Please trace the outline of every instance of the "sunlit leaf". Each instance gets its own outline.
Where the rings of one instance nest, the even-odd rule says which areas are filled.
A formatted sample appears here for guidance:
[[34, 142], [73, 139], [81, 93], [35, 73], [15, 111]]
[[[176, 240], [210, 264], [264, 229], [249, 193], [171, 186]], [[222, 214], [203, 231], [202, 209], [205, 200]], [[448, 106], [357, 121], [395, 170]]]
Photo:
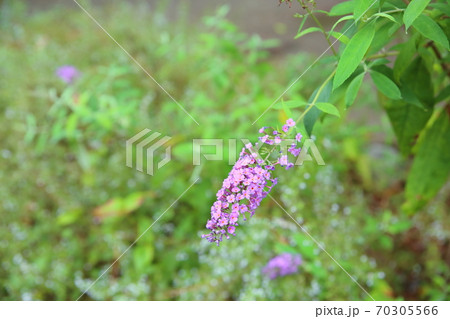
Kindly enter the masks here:
[[141, 206], [143, 202], [144, 198], [144, 194], [139, 192], [138, 193], [134, 193], [126, 197], [122, 198], [114, 198], [110, 200], [104, 204], [96, 208], [93, 213], [97, 217], [101, 218], [112, 217], [116, 217], [125, 215], [129, 214]]
[[330, 10], [329, 15], [332, 16], [337, 16], [344, 15], [348, 14], [353, 13], [354, 5], [354, 0], [349, 0], [351, 1], [347, 1], [341, 2], [337, 4]]
[[347, 107], [353, 104], [354, 100], [355, 100], [362, 83], [364, 78], [365, 73], [361, 73], [361, 74], [355, 77], [350, 83], [347, 89], [345, 97], [345, 104]]
[[372, 79], [378, 89], [385, 95], [390, 98], [395, 100], [401, 98], [401, 94], [400, 90], [396, 84], [393, 81], [383, 74], [372, 70], [370, 73]]
[[411, 26], [416, 19], [422, 12], [426, 7], [429, 4], [430, 0], [412, 0], [409, 4], [404, 13], [403, 18], [406, 30]]
[[371, 43], [373, 39], [375, 32], [375, 23], [370, 23], [366, 25], [353, 36], [345, 48], [339, 61], [337, 69], [336, 74], [333, 81], [333, 89], [335, 89], [341, 85], [355, 70], [361, 62]]
[[332, 104], [331, 103], [319, 102], [320, 103], [316, 103], [316, 107], [323, 112], [329, 114], [339, 117], [340, 117], [340, 114], [338, 109]]
[[376, 16], [386, 18], [390, 20], [395, 23], [397, 23], [397, 22], [392, 16], [385, 13], [381, 13], [383, 12], [374, 14], [374, 16]]
[[414, 21], [413, 26], [415, 29], [425, 37], [443, 46], [448, 50], [449, 48], [449, 43], [445, 34], [438, 24], [434, 20], [427, 16], [422, 14]]
[[307, 34], [315, 32], [321, 32], [321, 29], [317, 27], [310, 27], [302, 31], [295, 36], [295, 39], [299, 38]]
[[354, 8], [353, 15], [355, 19], [355, 21], [357, 21], [363, 17], [367, 12], [368, 10], [375, 2], [374, 0], [354, 0]]

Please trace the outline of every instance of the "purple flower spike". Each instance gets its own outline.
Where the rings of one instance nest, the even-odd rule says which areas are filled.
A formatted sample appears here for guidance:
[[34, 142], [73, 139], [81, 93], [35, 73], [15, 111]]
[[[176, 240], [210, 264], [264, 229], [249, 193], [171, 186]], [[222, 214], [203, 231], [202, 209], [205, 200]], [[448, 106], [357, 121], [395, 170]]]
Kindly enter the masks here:
[[298, 272], [298, 268], [302, 263], [302, 259], [300, 255], [295, 255], [288, 253], [284, 253], [271, 259], [263, 269], [262, 272], [266, 275], [272, 280], [278, 277], [287, 276], [285, 275], [293, 274]]
[[276, 180], [271, 177], [271, 171], [262, 167], [257, 162], [244, 147], [237, 162], [236, 162], [228, 176], [224, 181], [222, 187], [217, 193], [217, 200], [211, 208], [211, 219], [206, 223], [206, 228], [210, 230], [210, 233], [201, 236], [210, 242], [214, 242], [218, 245], [222, 241], [224, 236], [228, 239], [230, 234], [234, 235], [236, 229], [238, 218], [241, 214], [245, 221], [247, 212], [251, 217], [264, 198], [268, 195], [272, 188], [276, 184]]
[[74, 80], [80, 76], [80, 72], [73, 66], [69, 65], [66, 65], [59, 67], [56, 72], [56, 75], [63, 81], [68, 84], [72, 84]]

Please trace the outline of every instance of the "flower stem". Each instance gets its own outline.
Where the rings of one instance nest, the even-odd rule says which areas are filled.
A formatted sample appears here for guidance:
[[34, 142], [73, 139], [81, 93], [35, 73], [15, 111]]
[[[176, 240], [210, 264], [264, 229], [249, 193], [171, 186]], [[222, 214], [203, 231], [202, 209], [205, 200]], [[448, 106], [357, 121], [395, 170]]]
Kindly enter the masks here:
[[333, 53], [334, 56], [337, 56], [337, 54], [334, 48], [333, 49], [333, 45], [330, 40], [328, 35], [320, 21], [318, 20], [314, 14], [307, 6], [302, 3], [305, 9], [308, 13], [313, 19], [317, 25], [321, 30], [321, 31], [325, 37], [326, 40], [329, 45], [330, 48]]
[[[320, 95], [327, 84], [333, 77], [336, 73], [336, 69], [335, 69], [322, 84], [319, 88], [314, 98], [307, 108], [305, 110], [295, 122], [296, 122], [296, 124], [307, 114], [316, 103]], [[264, 163], [268, 161], [267, 160], [271, 154], [276, 148], [276, 146], [273, 146], [270, 150], [267, 155], [264, 159]]]
[[336, 71], [336, 68], [322, 84], [319, 88], [314, 98], [310, 104], [295, 122], [298, 123], [312, 108], [316, 103], [320, 95], [327, 84], [333, 77], [335, 75]]
[[370, 56], [364, 59], [367, 61], [368, 60], [372, 60], [380, 58], [382, 58], [390, 56], [396, 56], [400, 53], [397, 51], [390, 51], [392, 52], [388, 52], [376, 54]]

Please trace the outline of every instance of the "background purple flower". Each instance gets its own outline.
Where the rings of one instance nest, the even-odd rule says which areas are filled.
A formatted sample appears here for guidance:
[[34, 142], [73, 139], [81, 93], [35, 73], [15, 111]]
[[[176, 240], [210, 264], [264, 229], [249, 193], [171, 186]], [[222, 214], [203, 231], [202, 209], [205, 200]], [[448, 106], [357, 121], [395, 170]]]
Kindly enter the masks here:
[[275, 279], [275, 278], [284, 276], [298, 272], [298, 266], [302, 265], [302, 260], [300, 255], [296, 255], [288, 253], [283, 253], [271, 259], [263, 269], [263, 273], [267, 275], [271, 279]]
[[56, 72], [56, 75], [62, 80], [66, 83], [69, 84], [73, 82], [76, 78], [80, 76], [80, 72], [73, 66], [69, 65], [66, 65], [59, 67]]

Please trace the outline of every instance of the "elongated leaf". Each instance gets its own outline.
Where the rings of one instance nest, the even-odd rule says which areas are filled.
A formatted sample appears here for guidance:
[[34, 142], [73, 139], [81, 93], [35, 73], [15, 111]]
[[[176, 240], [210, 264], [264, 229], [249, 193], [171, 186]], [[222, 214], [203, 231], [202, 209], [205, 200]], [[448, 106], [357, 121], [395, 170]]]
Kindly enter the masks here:
[[362, 18], [364, 14], [368, 11], [369, 7], [375, 2], [372, 0], [355, 0], [354, 7], [354, 14], [355, 21], [357, 21]]
[[377, 16], [389, 19], [390, 20], [395, 23], [397, 23], [397, 22], [392, 16], [385, 13], [377, 13], [373, 15], [376, 16]]
[[404, 13], [403, 17], [403, 21], [405, 25], [406, 30], [411, 26], [416, 19], [423, 11], [426, 7], [429, 4], [430, 0], [412, 0], [409, 4]]
[[376, 86], [383, 94], [392, 99], [396, 100], [401, 98], [401, 94], [400, 90], [397, 86], [393, 81], [383, 74], [372, 70], [370, 73], [372, 79]]
[[[398, 141], [399, 148], [403, 155], [408, 155], [414, 145], [421, 130], [424, 128], [432, 113], [434, 103], [433, 92], [431, 82], [431, 77], [422, 59], [416, 58], [410, 65], [400, 80], [402, 84], [402, 95], [405, 100], [388, 100], [385, 107]], [[415, 103], [418, 99], [419, 103]]]
[[370, 23], [366, 25], [354, 35], [346, 46], [339, 61], [337, 69], [336, 74], [333, 80], [333, 89], [336, 89], [338, 87], [353, 73], [360, 63], [368, 49], [374, 37], [375, 31], [375, 23]]
[[310, 27], [302, 31], [298, 34], [295, 37], [295, 39], [299, 38], [307, 34], [314, 32], [321, 32], [321, 29], [317, 27]]
[[323, 112], [329, 114], [339, 117], [340, 117], [340, 114], [338, 109], [332, 104], [331, 103], [319, 102], [320, 103], [316, 103], [316, 107]]
[[332, 27], [329, 32], [330, 33], [332, 33], [337, 26], [340, 22], [349, 20], [353, 19], [353, 15], [347, 15], [349, 16], [345, 16], [341, 18], [337, 21], [336, 22]]
[[449, 48], [449, 43], [445, 34], [438, 24], [434, 20], [427, 16], [423, 14], [416, 18], [413, 24], [414, 28], [425, 37], [443, 46], [448, 50]]
[[[310, 137], [315, 123], [319, 117], [321, 113], [321, 112], [315, 105], [305, 116], [303, 120], [306, 131]], [[316, 103], [324, 102], [328, 102], [331, 94], [332, 89], [332, 85], [331, 82], [328, 82], [317, 99]], [[318, 89], [316, 89], [311, 96], [308, 101], [310, 104], [315, 97], [317, 93]]]
[[389, 59], [384, 58], [381, 58], [373, 60], [369, 63], [368, 62], [368, 67], [370, 68], [374, 66], [383, 65], [385, 65], [391, 62], [391, 61], [387, 60]]
[[329, 33], [329, 36], [331, 36], [335, 38], [341, 42], [347, 45], [350, 40], [347, 36], [341, 33], [336, 31], [333, 31]]
[[442, 13], [448, 15], [446, 16], [450, 16], [450, 6], [448, 4], [440, 3], [431, 3], [430, 6], [438, 10]]
[[301, 22], [298, 30], [297, 33], [298, 35], [302, 30], [304, 25], [308, 17], [308, 15], [306, 15], [302, 17], [302, 21]]
[[346, 1], [339, 3], [332, 8], [329, 13], [329, 16], [337, 16], [349, 14], [353, 12], [354, 6], [354, 0], [349, 0], [351, 1]]
[[[388, 21], [381, 21], [378, 23], [376, 23], [376, 27], [375, 34], [372, 41], [369, 49], [367, 53], [367, 55], [375, 54], [383, 48], [387, 46], [387, 44], [393, 40], [393, 39], [394, 38], [389, 36], [389, 31], [390, 33], [392, 25], [393, 24]], [[393, 25], [396, 26], [400, 27], [399, 23]]]
[[394, 74], [394, 79], [398, 81], [402, 75], [405, 70], [407, 69], [410, 64], [412, 59], [416, 53], [416, 37], [411, 37], [408, 41], [403, 44], [395, 61], [393, 70]]
[[420, 208], [436, 195], [439, 190], [448, 179], [450, 172], [450, 148], [448, 144], [450, 140], [450, 121], [448, 109], [443, 109], [435, 121], [424, 133], [420, 140], [420, 143], [410, 171], [408, 175], [406, 186], [406, 203], [403, 208], [411, 212]]
[[443, 89], [437, 96], [436, 99], [436, 103], [438, 103], [446, 99], [450, 98], [450, 85], [449, 85]]
[[112, 217], [116, 217], [125, 215], [129, 214], [134, 211], [141, 206], [144, 200], [144, 194], [139, 192], [133, 193], [123, 198], [118, 197], [110, 200], [104, 204], [96, 208], [93, 213], [97, 217], [101, 218]]
[[345, 103], [346, 107], [348, 107], [353, 104], [354, 100], [355, 100], [362, 83], [364, 78], [365, 73], [361, 73], [361, 74], [355, 77], [350, 83], [347, 89], [345, 97]]

